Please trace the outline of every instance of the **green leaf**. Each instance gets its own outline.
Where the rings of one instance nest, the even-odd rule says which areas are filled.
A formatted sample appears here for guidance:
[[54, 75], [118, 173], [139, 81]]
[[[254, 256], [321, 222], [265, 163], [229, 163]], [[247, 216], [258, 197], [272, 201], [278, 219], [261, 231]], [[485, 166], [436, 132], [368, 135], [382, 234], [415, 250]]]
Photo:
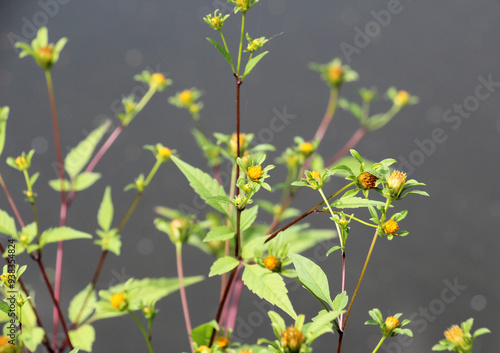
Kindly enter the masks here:
[[5, 145], [6, 131], [6, 126], [9, 113], [9, 107], [5, 106], [7, 107], [0, 108], [0, 156], [2, 153]]
[[100, 141], [110, 126], [110, 122], [108, 121], [100, 126], [89, 134], [89, 135], [67, 154], [64, 161], [64, 168], [72, 180], [76, 177], [88, 163], [97, 145]]
[[255, 206], [249, 209], [246, 209], [241, 213], [240, 228], [241, 231], [247, 230], [254, 222], [257, 216], [259, 207]]
[[100, 173], [88, 172], [80, 174], [76, 177], [76, 178], [73, 185], [73, 190], [76, 191], [82, 191], [90, 187], [91, 186], [100, 179], [101, 175]]
[[371, 310], [370, 309], [369, 314], [375, 322], [376, 322], [380, 325], [384, 323], [383, 317], [379, 309], [375, 308]]
[[352, 115], [362, 122], [363, 119], [363, 112], [361, 106], [354, 102], [351, 102], [344, 98], [340, 98], [338, 101], [338, 106], [345, 110], [350, 111]]
[[68, 240], [77, 239], [91, 239], [92, 235], [84, 232], [78, 231], [69, 227], [57, 227], [55, 228], [51, 228], [43, 232], [40, 237], [40, 248], [43, 248], [46, 244], [51, 243]]
[[276, 273], [272, 273], [256, 264], [250, 265], [245, 264], [245, 269], [242, 276], [242, 279], [245, 285], [254, 293], [261, 298], [266, 300], [272, 304], [279, 307], [293, 318], [296, 319], [297, 315], [294, 310], [292, 304], [289, 299], [287, 294], [288, 292], [282, 277]]
[[[49, 186], [53, 188], [56, 191], [60, 192], [61, 190], [61, 184], [60, 179], [53, 179], [48, 182]], [[71, 190], [70, 189], [70, 183], [68, 180], [64, 180], [63, 183], [63, 187], [65, 191]]]
[[281, 316], [277, 313], [273, 311], [268, 311], [268, 314], [271, 320], [271, 324], [274, 332], [277, 337], [280, 337], [282, 332], [286, 330], [286, 326], [285, 322]]
[[109, 231], [112, 223], [114, 211], [111, 195], [111, 189], [108, 185], [105, 190], [102, 201], [99, 208], [97, 217], [99, 226], [106, 232]]
[[339, 317], [342, 311], [322, 311], [319, 315], [314, 318], [312, 323], [307, 327], [308, 335], [310, 332], [312, 336], [311, 339], [313, 340], [321, 334], [328, 332], [333, 332], [332, 326], [332, 322]]
[[89, 284], [71, 300], [69, 307], [69, 318], [74, 324], [85, 300], [88, 295], [88, 299], [86, 305], [77, 321], [82, 322], [88, 318], [92, 314], [97, 299], [95, 291], [92, 289], [91, 284]]
[[312, 229], [308, 228], [309, 224], [305, 223], [300, 225], [295, 225], [289, 228], [282, 233], [284, 243], [290, 244], [290, 253], [301, 253], [306, 250], [314, 246], [320, 242], [328, 239], [332, 239], [336, 237], [336, 232], [332, 230]]
[[328, 303], [333, 309], [333, 304], [331, 297], [328, 280], [326, 275], [322, 269], [315, 263], [309, 259], [298, 254], [289, 254], [289, 256], [293, 261], [294, 266], [297, 272], [299, 278], [303, 285], [317, 297]]
[[207, 235], [203, 240], [204, 242], [215, 241], [222, 241], [230, 239], [234, 237], [235, 236], [235, 232], [230, 228], [226, 226], [219, 226], [210, 231]]
[[76, 347], [76, 348], [69, 352], [70, 353], [78, 353], [80, 349], [80, 347]]
[[491, 331], [487, 328], [480, 328], [478, 329], [474, 332], [473, 337], [474, 338], [480, 335], [491, 333]]
[[267, 238], [267, 236], [260, 236], [249, 241], [248, 243], [243, 246], [242, 251], [242, 258], [245, 259], [253, 259], [255, 255], [255, 250], [260, 250], [264, 244], [264, 243]]
[[0, 301], [0, 311], [1, 311], [7, 314], [8, 315], [10, 310], [9, 307], [10, 306], [5, 303], [6, 302]]
[[347, 306], [348, 302], [348, 297], [346, 293], [346, 291], [343, 292], [337, 295], [333, 301], [332, 309], [334, 310], [341, 311]]
[[244, 73], [243, 77], [246, 77], [252, 70], [255, 66], [268, 52], [269, 51], [266, 51], [254, 57], [248, 61], [245, 67]]
[[225, 256], [215, 261], [211, 268], [209, 275], [209, 277], [211, 277], [215, 275], [218, 275], [229, 272], [239, 265], [239, 261], [233, 257], [229, 256]]
[[14, 219], [7, 214], [8, 213], [0, 209], [0, 233], [7, 235], [8, 235], [15, 238], [17, 236], [17, 232], [15, 223]]
[[209, 38], [206, 39], [213, 45], [213, 46], [219, 50], [219, 51], [230, 65], [233, 67], [233, 63], [232, 58], [230, 54], [225, 48], [215, 41]]
[[219, 330], [219, 326], [215, 320], [213, 320], [209, 322], [192, 329], [191, 335], [191, 339], [192, 337], [194, 343], [198, 344], [198, 346], [205, 345], [209, 345], [210, 340], [213, 330]]
[[[39, 327], [31, 327], [23, 324], [23, 329], [20, 338], [31, 352], [35, 352], [38, 346], [42, 343], [44, 336], [44, 330]], [[23, 312], [24, 315], [24, 309]]]
[[95, 329], [90, 325], [86, 324], [81, 326], [76, 330], [72, 330], [68, 332], [71, 342], [73, 346], [78, 346], [82, 351], [91, 352], [92, 350], [92, 346], [95, 340]]
[[346, 198], [343, 198], [335, 200], [331, 205], [332, 207], [339, 208], [354, 208], [374, 206], [385, 206], [384, 202], [367, 199], [358, 197], [350, 197]]
[[210, 200], [207, 198], [215, 196], [227, 196], [222, 186], [214, 179], [211, 176], [181, 160], [175, 156], [172, 156], [171, 159], [190, 182], [190, 186], [213, 208], [227, 216], [229, 216], [227, 204], [222, 204], [216, 201]]

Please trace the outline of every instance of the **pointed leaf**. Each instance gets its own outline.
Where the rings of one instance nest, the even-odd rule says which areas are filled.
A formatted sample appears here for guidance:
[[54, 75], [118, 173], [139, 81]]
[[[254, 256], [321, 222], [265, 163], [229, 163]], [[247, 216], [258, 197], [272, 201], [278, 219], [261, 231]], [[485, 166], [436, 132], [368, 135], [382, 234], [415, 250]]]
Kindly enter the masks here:
[[2, 107], [4, 108], [0, 108], [0, 156], [2, 153], [4, 148], [6, 135], [6, 126], [9, 113], [9, 107]]
[[95, 340], [95, 330], [92, 325], [81, 325], [78, 329], [69, 331], [68, 333], [73, 346], [78, 346], [82, 351], [91, 352], [92, 350], [92, 346]]
[[41, 234], [40, 239], [40, 248], [44, 247], [46, 244], [56, 242], [75, 239], [91, 239], [92, 235], [84, 232], [78, 231], [69, 227], [58, 227], [56, 228], [52, 228], [45, 231]]
[[348, 302], [348, 297], [346, 293], [346, 291], [343, 292], [337, 295], [333, 301], [332, 309], [335, 310], [340, 311], [344, 309], [347, 306]]
[[15, 222], [13, 218], [7, 214], [8, 213], [0, 209], [0, 233], [11, 236], [12, 237], [16, 237], [17, 233]]
[[91, 315], [95, 308], [94, 308], [96, 301], [96, 295], [95, 290], [91, 289], [91, 284], [89, 284], [71, 300], [69, 307], [69, 318], [74, 324], [85, 300], [88, 295], [88, 299], [84, 309], [83, 309], [82, 313], [78, 319], [79, 322], [82, 322], [86, 319]]
[[261, 298], [266, 300], [272, 304], [278, 306], [293, 318], [296, 319], [297, 315], [294, 310], [292, 304], [289, 299], [287, 294], [288, 292], [281, 276], [276, 273], [272, 273], [256, 264], [250, 265], [245, 264], [245, 269], [242, 276], [242, 279], [244, 283], [250, 290]]
[[300, 280], [313, 294], [327, 303], [332, 307], [333, 307], [327, 276], [319, 266], [309, 259], [298, 254], [289, 254], [289, 256], [292, 260]]
[[219, 226], [210, 231], [207, 235], [203, 240], [204, 242], [215, 241], [222, 241], [230, 239], [234, 237], [235, 236], [235, 232], [230, 228], [226, 226]]
[[108, 121], [100, 126], [89, 134], [89, 135], [67, 154], [64, 161], [64, 168], [72, 180], [76, 177], [88, 163], [97, 145], [100, 141], [110, 126], [110, 122]]
[[191, 186], [207, 203], [208, 204], [218, 211], [228, 216], [229, 216], [227, 204], [222, 204], [213, 200], [208, 200], [209, 197], [216, 196], [227, 196], [222, 186], [214, 179], [211, 176], [197, 168], [193, 167], [187, 163], [172, 155], [171, 159], [177, 166], [189, 181]]
[[233, 66], [232, 58], [230, 54], [225, 48], [215, 41], [209, 38], [206, 39], [213, 45], [213, 46], [219, 50], [219, 51], [230, 65], [231, 65], [232, 68]]
[[241, 213], [240, 228], [241, 231], [247, 230], [254, 222], [257, 216], [258, 212], [258, 206], [255, 206], [249, 209], [246, 209]]
[[23, 325], [23, 330], [21, 336], [20, 334], [21, 339], [29, 350], [32, 352], [35, 352], [38, 346], [42, 343], [44, 336], [44, 331], [42, 328], [38, 327], [31, 327], [27, 325]]
[[112, 201], [111, 196], [111, 189], [108, 185], [105, 190], [102, 201], [99, 208], [97, 217], [99, 226], [106, 232], [110, 230], [113, 218], [114, 210]]
[[206, 323], [194, 328], [193, 329], [191, 333], [191, 337], [195, 343], [199, 346], [206, 345], [208, 346], [210, 341], [211, 335], [214, 329], [219, 331], [219, 326], [215, 320], [213, 320], [207, 323]]
[[88, 172], [80, 174], [76, 177], [76, 178], [73, 185], [73, 190], [76, 191], [82, 191], [90, 187], [91, 186], [100, 179], [101, 175], [100, 173]]
[[331, 205], [332, 207], [339, 208], [354, 208], [374, 206], [385, 206], [384, 202], [367, 199], [358, 197], [351, 197], [347, 198], [343, 198], [335, 200]]
[[255, 66], [268, 52], [269, 51], [266, 51], [256, 56], [249, 60], [245, 67], [244, 75], [242, 76], [246, 77], [252, 70]]
[[211, 268], [209, 275], [209, 277], [211, 277], [215, 275], [218, 275], [229, 272], [239, 265], [239, 261], [233, 257], [229, 256], [225, 256], [225, 257], [219, 259], [215, 261]]

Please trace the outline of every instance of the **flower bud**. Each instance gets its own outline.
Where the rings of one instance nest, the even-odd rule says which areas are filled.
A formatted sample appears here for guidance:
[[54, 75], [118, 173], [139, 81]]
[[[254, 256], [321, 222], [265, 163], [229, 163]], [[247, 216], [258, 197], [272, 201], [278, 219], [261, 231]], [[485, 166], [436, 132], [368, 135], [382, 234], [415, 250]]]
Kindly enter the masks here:
[[10, 343], [13, 340], [7, 336], [3, 335], [4, 336], [0, 336], [0, 352], [11, 353], [12, 351], [12, 353], [16, 352], [15, 346]]
[[445, 338], [449, 341], [461, 347], [461, 348], [465, 348], [466, 344], [463, 330], [458, 326], [454, 325], [444, 332]]
[[399, 326], [399, 321], [396, 317], [390, 316], [385, 320], [385, 330], [384, 334], [389, 335], [391, 334], [393, 330]]
[[394, 105], [395, 105], [399, 107], [403, 107], [407, 105], [409, 101], [410, 96], [408, 92], [403, 90], [399, 90], [401, 91], [398, 91], [394, 99]]
[[403, 173], [395, 169], [387, 180], [387, 182], [388, 188], [392, 190], [393, 194], [393, 195], [397, 196], [406, 182], [406, 173]]
[[119, 292], [112, 295], [112, 296], [110, 299], [110, 303], [113, 307], [118, 309], [121, 310], [125, 310], [128, 305], [125, 295], [123, 293]]
[[229, 345], [229, 339], [226, 337], [218, 337], [215, 341], [215, 342], [219, 347], [220, 349], [224, 349], [228, 347]]
[[309, 157], [314, 151], [314, 146], [309, 142], [305, 142], [301, 144], [300, 143], [299, 149], [301, 152], [305, 157]]
[[289, 326], [285, 331], [281, 332], [281, 343], [287, 353], [299, 353], [302, 345], [305, 339], [301, 331], [293, 326]]
[[269, 256], [264, 259], [264, 264], [266, 268], [274, 272], [279, 272], [281, 268], [281, 261], [277, 258], [273, 256]]
[[38, 62], [40, 66], [44, 69], [49, 69], [53, 64], [53, 57], [54, 51], [52, 45], [48, 45], [40, 48], [37, 53], [38, 57]]
[[204, 345], [202, 345], [197, 348], [196, 352], [205, 353], [210, 353], [211, 351], [211, 350], [208, 346]]
[[399, 228], [399, 226], [397, 222], [392, 220], [388, 220], [390, 221], [385, 222], [382, 227], [385, 233], [388, 234], [393, 234], [397, 232]]
[[161, 146], [157, 148], [157, 158], [162, 161], [165, 162], [169, 160], [172, 153], [172, 152], [169, 148], [162, 146]]
[[164, 75], [160, 73], [153, 73], [151, 76], [149, 83], [151, 88], [157, 88], [162, 86], [166, 83], [166, 79]]
[[257, 182], [262, 175], [263, 174], [261, 166], [252, 166], [248, 168], [247, 175], [250, 179]]
[[187, 240], [189, 224], [187, 220], [182, 218], [178, 218], [173, 220], [170, 222], [171, 231], [172, 229], [171, 239], [173, 243], [179, 243], [177, 242], [183, 243]]
[[343, 82], [344, 72], [342, 66], [331, 66], [328, 70], [327, 75], [329, 82], [334, 86], [340, 86]]
[[236, 0], [236, 5], [240, 8], [242, 12], [246, 12], [250, 7], [250, 0]]
[[[231, 155], [235, 157], [237, 156], [237, 134], [233, 133], [229, 142], [229, 147]], [[246, 140], [246, 134], [242, 133], [239, 134], [240, 154], [244, 152]]]
[[28, 161], [24, 155], [20, 156], [15, 159], [15, 163], [21, 171], [26, 170], [30, 167], [30, 165]]
[[360, 174], [359, 174], [357, 178], [357, 182], [359, 187], [365, 189], [371, 189], [375, 188], [376, 182], [378, 179], [377, 177], [368, 172], [364, 172]]
[[191, 90], [183, 90], [179, 95], [179, 99], [181, 103], [188, 107], [193, 103], [193, 98], [194, 100], [193, 93]]

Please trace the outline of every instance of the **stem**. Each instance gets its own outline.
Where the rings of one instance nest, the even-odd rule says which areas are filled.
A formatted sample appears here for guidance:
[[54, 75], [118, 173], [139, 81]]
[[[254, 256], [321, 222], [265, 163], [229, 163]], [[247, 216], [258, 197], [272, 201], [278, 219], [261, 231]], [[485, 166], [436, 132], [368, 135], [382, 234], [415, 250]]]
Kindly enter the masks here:
[[[225, 48], [227, 53], [229, 53], [229, 50], [224, 36], [220, 28], [219, 31], [219, 32]], [[231, 67], [234, 75], [236, 72], [232, 63], [231, 61]]]
[[236, 74], [239, 75], [240, 73], [240, 69], [241, 59], [242, 49], [244, 34], [245, 20], [246, 16], [246, 12], [242, 12], [242, 19], [241, 28], [240, 41], [238, 55], [238, 61]]
[[[329, 203], [324, 194], [324, 193], [321, 188], [318, 190], [322, 197], [329, 210], [332, 217], [334, 217], [334, 213]], [[344, 247], [343, 241], [342, 237], [342, 234], [338, 231], [340, 233], [338, 234], [339, 236], [340, 243], [342, 250]], [[337, 230], [339, 230], [338, 226], [337, 229]]]
[[386, 335], [383, 335], [378, 344], [375, 348], [372, 353], [373, 353], [377, 352], [380, 347], [384, 341], [387, 337]]
[[324, 117], [314, 136], [315, 139], [319, 139], [321, 141], [324, 136], [329, 125], [334, 115], [336, 109], [339, 89], [337, 87], [331, 90], [329, 102]]
[[359, 141], [363, 138], [367, 131], [365, 127], [360, 127], [345, 144], [328, 162], [326, 165], [331, 166], [339, 160], [345, 155], [353, 148], [356, 146]]
[[134, 313], [130, 310], [128, 310], [129, 315], [130, 315], [137, 324], [139, 327], [145, 339], [150, 353], [154, 353], [149, 337], [144, 327], [140, 321]]
[[182, 243], [176, 243], [176, 252], [177, 268], [179, 283], [180, 294], [186, 327], [186, 330], [188, 335], [191, 351], [194, 352], [194, 348], [193, 343], [191, 336], [191, 331], [192, 331], [189, 313], [188, 304], [185, 291], [183, 270], [182, 257]]
[[24, 223], [16, 206], [13, 199], [12, 198], [0, 173], [0, 183], [8, 201], [15, 215], [17, 220], [21, 227], [21, 229], [25, 227]]

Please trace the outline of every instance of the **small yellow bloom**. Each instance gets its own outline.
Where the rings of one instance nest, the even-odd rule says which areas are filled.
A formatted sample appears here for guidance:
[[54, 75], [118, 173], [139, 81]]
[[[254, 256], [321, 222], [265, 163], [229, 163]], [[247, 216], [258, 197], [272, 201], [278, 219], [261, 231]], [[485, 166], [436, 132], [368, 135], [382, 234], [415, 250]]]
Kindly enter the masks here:
[[272, 271], [279, 271], [280, 265], [280, 260], [277, 258], [273, 256], [269, 256], [264, 259], [264, 264], [266, 268]]
[[399, 321], [396, 317], [390, 316], [385, 320], [385, 324], [389, 335], [395, 328], [397, 328], [399, 325]]
[[218, 28], [218, 29], [222, 27], [221, 18], [219, 16], [215, 16], [210, 19], [210, 21], [213, 27]]
[[26, 170], [29, 168], [29, 164], [25, 156], [23, 155], [24, 156], [20, 156], [15, 159], [15, 164], [17, 165], [20, 170]]
[[184, 104], [186, 106], [190, 106], [193, 102], [193, 92], [190, 90], [183, 90], [179, 95], [179, 99], [183, 105]]
[[385, 233], [389, 234], [393, 234], [397, 232], [399, 228], [399, 226], [397, 222], [392, 220], [389, 220], [383, 224], [383, 229]]
[[151, 76], [149, 83], [151, 87], [156, 88], [165, 84], [166, 80], [165, 76], [163, 74], [159, 73], [153, 73]]
[[333, 66], [328, 69], [328, 79], [332, 85], [337, 86], [339, 86], [343, 81], [344, 72], [341, 66]]
[[444, 332], [445, 338], [449, 341], [460, 346], [460, 347], [464, 347], [465, 346], [464, 333], [462, 329], [458, 326], [454, 325]]
[[162, 146], [157, 148], [157, 152], [159, 159], [164, 160], [162, 161], [167, 161], [169, 160], [172, 153], [172, 152], [169, 148]]
[[196, 351], [198, 352], [205, 353], [210, 353], [210, 351], [211, 351], [209, 347], [205, 345], [201, 345], [203, 346], [199, 346]]
[[314, 146], [309, 142], [303, 142], [299, 147], [300, 151], [307, 157], [312, 154], [312, 153], [314, 150]]
[[215, 341], [215, 342], [219, 347], [219, 348], [223, 349], [228, 347], [229, 345], [229, 339], [226, 337], [218, 337]]
[[284, 348], [288, 348], [288, 352], [293, 353], [299, 353], [302, 345], [305, 339], [302, 332], [293, 326], [289, 326], [285, 331], [281, 332], [281, 343]]
[[11, 340], [8, 336], [2, 335], [4, 336], [0, 336], [0, 352], [4, 352], [8, 353], [10, 352], [14, 352], [14, 350], [15, 346], [9, 343]]
[[248, 170], [247, 174], [250, 179], [254, 181], [257, 181], [262, 175], [263, 174], [261, 166], [252, 166], [248, 168]]
[[394, 100], [394, 104], [399, 107], [402, 107], [408, 104], [410, 96], [408, 92], [403, 90], [399, 90]]
[[397, 170], [394, 170], [390, 176], [387, 181], [388, 187], [392, 190], [395, 195], [398, 195], [401, 189], [406, 182], [406, 173], [403, 173]]
[[110, 304], [114, 307], [121, 310], [126, 306], [126, 299], [124, 294], [122, 293], [117, 293], [113, 294], [110, 300]]
[[237, 0], [236, 3], [236, 5], [242, 9], [242, 11], [247, 11], [250, 7], [250, 3], [249, 5], [250, 0]]
[[22, 234], [19, 239], [20, 239], [21, 242], [26, 243], [28, 240], [29, 239], [27, 235], [26, 234]]
[[37, 53], [39, 60], [39, 62], [44, 69], [49, 69], [52, 65], [53, 53], [54, 51], [52, 45], [48, 45], [40, 48]]
[[308, 180], [312, 180], [311, 179], [315, 180], [319, 182], [321, 178], [321, 173], [317, 171], [312, 171], [310, 172], [311, 178], [308, 178]]

